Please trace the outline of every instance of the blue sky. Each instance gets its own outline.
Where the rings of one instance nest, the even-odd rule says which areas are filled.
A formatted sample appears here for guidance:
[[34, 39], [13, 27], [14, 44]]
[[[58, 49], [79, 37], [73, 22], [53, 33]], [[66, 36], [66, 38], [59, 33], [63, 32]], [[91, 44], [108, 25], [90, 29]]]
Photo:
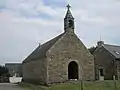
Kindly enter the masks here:
[[86, 47], [90, 47], [97, 44], [96, 43], [99, 39], [100, 41], [100, 36], [105, 43], [111, 44], [120, 45], [120, 34], [119, 36], [120, 30], [120, 1], [118, 0], [76, 0], [78, 1], [72, 0], [0, 0], [0, 63], [3, 64], [7, 62], [21, 62], [40, 44], [38, 43], [43, 43], [51, 39], [57, 35], [58, 35], [64, 31], [63, 26], [63, 21], [66, 11], [66, 5], [69, 4], [72, 6], [71, 10], [73, 15], [75, 19], [75, 32], [85, 45]]

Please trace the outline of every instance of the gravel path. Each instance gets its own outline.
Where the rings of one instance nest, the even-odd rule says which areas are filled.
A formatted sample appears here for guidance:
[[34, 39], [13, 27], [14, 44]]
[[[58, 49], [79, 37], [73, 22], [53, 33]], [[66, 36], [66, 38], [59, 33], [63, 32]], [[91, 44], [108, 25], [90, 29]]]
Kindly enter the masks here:
[[4, 83], [0, 83], [0, 90], [26, 90], [24, 89], [23, 89], [17, 86], [17, 84]]

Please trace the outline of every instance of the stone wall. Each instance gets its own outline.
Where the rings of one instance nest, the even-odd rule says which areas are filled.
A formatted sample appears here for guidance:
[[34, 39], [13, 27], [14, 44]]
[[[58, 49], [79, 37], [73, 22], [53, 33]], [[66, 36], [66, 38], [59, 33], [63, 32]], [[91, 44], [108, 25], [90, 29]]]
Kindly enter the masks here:
[[79, 75], [79, 79], [88, 80], [93, 80], [95, 79], [94, 72], [94, 59], [92, 55], [91, 55], [87, 49], [83, 44], [73, 32], [67, 32], [60, 40], [56, 42], [56, 43], [47, 53], [47, 77], [48, 77], [47, 79], [48, 83], [57, 82], [63, 82], [67, 80], [68, 80], [68, 66], [71, 61], [75, 61], [78, 65]]
[[116, 68], [117, 70], [116, 69], [117, 79], [120, 80], [120, 59], [119, 59], [117, 60], [116, 61]]
[[46, 74], [47, 76], [46, 65], [46, 59], [38, 59], [40, 60], [35, 60], [34, 62], [34, 60], [29, 62], [23, 63], [22, 67], [23, 65], [23, 81], [25, 82], [36, 83], [39, 84], [37, 83], [42, 84], [46, 83], [46, 76], [47, 78]]
[[96, 72], [95, 70], [96, 74], [96, 79], [99, 79], [99, 76], [98, 69], [103, 68], [104, 72], [104, 78], [107, 79], [113, 79], [114, 71], [114, 61], [115, 59], [113, 55], [109, 53], [106, 49], [103, 48], [105, 47], [100, 47], [99, 49], [97, 48], [98, 49], [94, 52], [95, 62]]

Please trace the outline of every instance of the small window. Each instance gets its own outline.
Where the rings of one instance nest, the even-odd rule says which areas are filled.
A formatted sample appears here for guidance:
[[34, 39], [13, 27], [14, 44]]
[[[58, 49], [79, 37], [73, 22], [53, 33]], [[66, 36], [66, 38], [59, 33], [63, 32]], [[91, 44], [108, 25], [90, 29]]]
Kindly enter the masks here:
[[117, 52], [115, 53], [119, 55], [119, 52]]
[[120, 54], [120, 53], [116, 51], [112, 51], [118, 55]]

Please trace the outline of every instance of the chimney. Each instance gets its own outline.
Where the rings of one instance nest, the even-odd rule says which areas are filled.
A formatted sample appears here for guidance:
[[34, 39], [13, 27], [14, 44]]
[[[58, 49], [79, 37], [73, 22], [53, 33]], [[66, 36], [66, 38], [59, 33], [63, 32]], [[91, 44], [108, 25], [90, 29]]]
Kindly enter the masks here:
[[104, 41], [98, 41], [97, 44], [98, 47], [100, 47], [104, 45]]
[[39, 43], [39, 46], [41, 46], [41, 43]]

